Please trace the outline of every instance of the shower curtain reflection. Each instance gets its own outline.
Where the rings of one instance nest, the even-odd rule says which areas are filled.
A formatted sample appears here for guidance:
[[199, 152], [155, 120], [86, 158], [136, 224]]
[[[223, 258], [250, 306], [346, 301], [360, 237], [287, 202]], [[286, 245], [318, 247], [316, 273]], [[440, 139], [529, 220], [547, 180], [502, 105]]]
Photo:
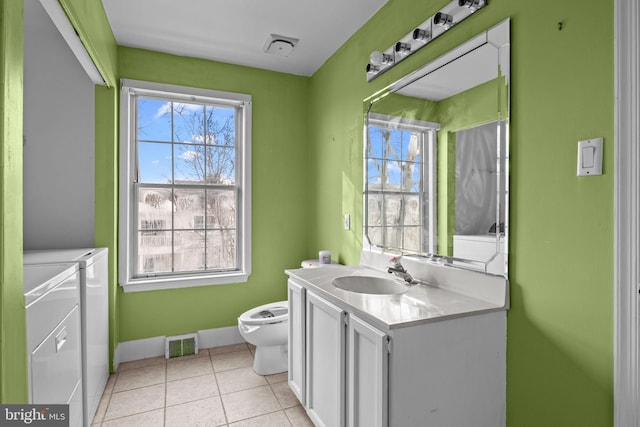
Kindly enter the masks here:
[[497, 216], [498, 205], [497, 200], [497, 194], [503, 194], [499, 189], [504, 189], [504, 168], [500, 166], [500, 157], [498, 151], [504, 153], [504, 140], [500, 150], [496, 143], [498, 139], [498, 121], [462, 130], [455, 133], [456, 148], [455, 187], [455, 235], [483, 235], [501, 231], [500, 224], [496, 224], [496, 217], [500, 218], [498, 223], [504, 223], [504, 207]]

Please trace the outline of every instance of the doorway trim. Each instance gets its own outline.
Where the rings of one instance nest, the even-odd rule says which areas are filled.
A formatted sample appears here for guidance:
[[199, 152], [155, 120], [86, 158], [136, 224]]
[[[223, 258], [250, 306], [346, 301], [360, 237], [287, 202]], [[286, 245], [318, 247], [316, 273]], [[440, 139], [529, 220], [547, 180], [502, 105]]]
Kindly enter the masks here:
[[615, 131], [614, 156], [614, 426], [619, 427], [636, 427], [640, 424], [638, 367], [639, 363], [639, 332], [638, 285], [640, 263], [639, 258], [639, 194], [640, 186], [639, 181], [640, 103], [640, 56], [638, 52], [640, 45], [640, 9], [637, 0], [615, 0], [614, 8], [615, 88], [614, 127]]

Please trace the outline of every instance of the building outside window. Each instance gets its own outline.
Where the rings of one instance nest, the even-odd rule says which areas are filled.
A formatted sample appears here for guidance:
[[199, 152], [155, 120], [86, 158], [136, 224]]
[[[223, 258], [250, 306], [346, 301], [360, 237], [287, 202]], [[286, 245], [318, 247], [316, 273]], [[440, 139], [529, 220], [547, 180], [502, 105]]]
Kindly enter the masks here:
[[129, 291], [170, 288], [246, 281], [250, 271], [250, 150], [251, 98], [247, 95], [125, 80], [122, 85], [121, 148], [120, 283]]

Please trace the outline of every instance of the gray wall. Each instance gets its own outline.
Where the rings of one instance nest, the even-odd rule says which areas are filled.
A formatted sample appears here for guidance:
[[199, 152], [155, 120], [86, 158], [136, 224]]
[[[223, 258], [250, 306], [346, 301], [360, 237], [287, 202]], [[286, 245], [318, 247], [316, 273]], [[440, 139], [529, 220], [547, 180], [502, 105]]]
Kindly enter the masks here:
[[24, 235], [24, 249], [39, 249], [85, 247], [93, 247], [94, 241], [94, 86], [39, 2], [35, 0], [26, 0], [24, 14], [24, 51]]

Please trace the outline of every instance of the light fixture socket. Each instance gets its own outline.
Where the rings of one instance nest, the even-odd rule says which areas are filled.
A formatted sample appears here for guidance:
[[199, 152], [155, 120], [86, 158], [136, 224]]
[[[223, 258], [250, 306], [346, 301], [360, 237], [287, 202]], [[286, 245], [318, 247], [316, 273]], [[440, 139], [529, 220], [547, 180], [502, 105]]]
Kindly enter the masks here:
[[432, 36], [431, 31], [430, 29], [424, 29], [416, 28], [413, 32], [412, 36], [414, 40], [420, 41], [426, 43], [430, 41]]
[[452, 26], [453, 24], [453, 16], [442, 12], [439, 12], [434, 15], [433, 20], [434, 24], [448, 28]]
[[375, 51], [371, 53], [370, 58], [370, 62], [375, 65], [388, 65], [393, 63], [393, 56], [379, 51]]
[[411, 53], [411, 46], [409, 43], [401, 42], [397, 42], [395, 45], [394, 49], [396, 53], [400, 54], [407, 55]]
[[473, 12], [474, 12], [480, 8], [482, 0], [458, 0], [458, 3], [460, 7], [464, 7], [469, 9]]
[[380, 70], [380, 66], [370, 63], [366, 65], [366, 72], [368, 73], [375, 74], [379, 72]]

